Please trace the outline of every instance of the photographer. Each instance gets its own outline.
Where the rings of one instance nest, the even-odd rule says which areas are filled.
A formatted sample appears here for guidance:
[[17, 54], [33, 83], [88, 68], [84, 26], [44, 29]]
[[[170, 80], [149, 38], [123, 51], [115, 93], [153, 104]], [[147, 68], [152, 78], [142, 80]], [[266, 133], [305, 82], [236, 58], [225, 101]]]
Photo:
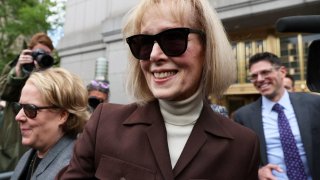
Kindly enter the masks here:
[[19, 101], [20, 96], [22, 88], [23, 87], [31, 72], [36, 69], [43, 69], [51, 67], [53, 64], [53, 58], [50, 56], [54, 48], [51, 39], [44, 33], [37, 33], [32, 37], [27, 49], [23, 50], [19, 56], [15, 59], [7, 64], [4, 68], [1, 74], [0, 81], [0, 98], [5, 101], [7, 104], [4, 110], [3, 117], [3, 125], [0, 129], [0, 172], [12, 171], [23, 153], [27, 150], [26, 147], [23, 147], [21, 141], [20, 129], [17, 122], [15, 122], [15, 113], [13, 112], [13, 108], [12, 103]]

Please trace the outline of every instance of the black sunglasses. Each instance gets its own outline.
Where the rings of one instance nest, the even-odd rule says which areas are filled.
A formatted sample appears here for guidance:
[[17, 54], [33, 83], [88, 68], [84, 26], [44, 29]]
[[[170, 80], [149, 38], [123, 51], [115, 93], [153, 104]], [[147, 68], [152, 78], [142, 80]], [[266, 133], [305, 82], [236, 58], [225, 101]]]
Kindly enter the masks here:
[[23, 108], [25, 115], [29, 118], [35, 118], [37, 115], [37, 111], [40, 109], [46, 109], [59, 108], [55, 106], [47, 106], [39, 107], [35, 105], [31, 104], [22, 104], [15, 102], [13, 104], [13, 109], [16, 114], [18, 114], [21, 109]]
[[131, 36], [126, 39], [127, 42], [134, 57], [141, 60], [149, 60], [152, 49], [155, 42], [157, 42], [164, 53], [168, 56], [174, 57], [179, 56], [185, 52], [187, 48], [188, 42], [188, 35], [191, 33], [195, 33], [199, 34], [203, 37], [206, 36], [204, 32], [200, 30], [196, 30], [188, 28], [172, 28], [174, 29], [169, 29], [161, 32], [155, 35], [151, 35], [141, 34]]

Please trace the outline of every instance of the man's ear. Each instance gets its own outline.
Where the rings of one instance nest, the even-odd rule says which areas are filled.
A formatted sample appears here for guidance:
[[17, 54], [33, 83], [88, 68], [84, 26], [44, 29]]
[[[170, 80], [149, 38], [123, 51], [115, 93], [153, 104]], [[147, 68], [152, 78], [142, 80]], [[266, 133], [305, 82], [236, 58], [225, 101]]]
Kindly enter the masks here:
[[279, 70], [282, 74], [283, 79], [286, 75], [287, 73], [287, 68], [285, 66], [281, 66]]

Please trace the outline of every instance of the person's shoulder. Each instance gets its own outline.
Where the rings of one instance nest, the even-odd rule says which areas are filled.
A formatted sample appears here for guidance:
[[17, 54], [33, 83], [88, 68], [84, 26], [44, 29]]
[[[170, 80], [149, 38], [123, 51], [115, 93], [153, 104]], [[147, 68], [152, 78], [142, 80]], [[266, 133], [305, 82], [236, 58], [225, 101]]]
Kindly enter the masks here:
[[220, 121], [221, 125], [222, 128], [229, 134], [230, 134], [234, 141], [240, 142], [244, 144], [249, 144], [256, 141], [257, 137], [256, 133], [252, 130], [238, 123], [233, 120], [229, 119], [224, 119]]
[[235, 111], [235, 114], [239, 114], [246, 113], [249, 111], [253, 110], [259, 107], [260, 105], [261, 107], [261, 102], [260, 104], [261, 100], [259, 99], [255, 101], [245, 105], [241, 107]]
[[14, 67], [16, 64], [18, 60], [19, 56], [18, 55], [15, 59], [10, 61], [6, 64], [5, 65], [3, 69], [2, 68], [1, 76], [4, 75], [10, 74], [8, 73], [10, 72], [13, 67], [14, 69]]
[[227, 129], [235, 134], [246, 134], [251, 135], [255, 134], [252, 130], [238, 123], [231, 119], [226, 120], [222, 121], [221, 122], [223, 127], [227, 128]]
[[262, 109], [261, 108], [262, 102], [260, 97], [259, 99], [251, 103], [245, 105], [241, 107], [232, 113], [231, 118], [238, 123], [242, 124], [246, 124], [245, 122], [249, 121], [249, 116], [255, 114], [260, 113], [262, 113], [258, 111]]
[[309, 92], [311, 93], [303, 92], [294, 92], [289, 94], [291, 94], [291, 96], [304, 97], [306, 97], [320, 99], [320, 94], [316, 93], [313, 93]]
[[126, 114], [130, 114], [139, 108], [139, 105], [136, 103], [125, 104], [109, 103], [103, 103], [102, 105], [101, 112], [104, 113], [109, 113], [116, 114], [118, 113], [123, 115]]
[[72, 155], [74, 144], [77, 138], [68, 136], [63, 136], [50, 150], [45, 158], [47, 160], [51, 161], [51, 159], [55, 159], [55, 161], [64, 162], [66, 162], [65, 163], [69, 161]]
[[107, 103], [103, 103], [97, 107], [93, 113], [89, 121], [94, 120], [99, 122], [96, 123], [110, 123], [116, 121], [116, 123], [120, 124], [141, 108], [141, 106], [136, 103], [125, 104]]
[[320, 104], [320, 96], [319, 94], [311, 93], [299, 92], [295, 92], [297, 93], [290, 93], [291, 100], [293, 98], [300, 102], [313, 103], [315, 103]]

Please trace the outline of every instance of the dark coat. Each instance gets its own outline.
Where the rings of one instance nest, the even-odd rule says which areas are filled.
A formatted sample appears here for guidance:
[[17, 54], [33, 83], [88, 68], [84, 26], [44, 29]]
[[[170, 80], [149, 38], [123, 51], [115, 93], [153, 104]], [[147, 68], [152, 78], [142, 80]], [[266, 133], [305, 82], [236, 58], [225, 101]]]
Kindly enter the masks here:
[[19, 125], [15, 120], [15, 114], [13, 110], [13, 102], [18, 102], [20, 98], [21, 91], [25, 83], [29, 76], [25, 76], [20, 78], [15, 78], [10, 73], [13, 69], [18, 59], [17, 57], [16, 59], [8, 63], [3, 70], [0, 77], [0, 99], [6, 101], [6, 105], [3, 111], [3, 119], [2, 126], [0, 129], [0, 172], [13, 171], [20, 158], [28, 149], [28, 148], [22, 145], [21, 141], [21, 135]]
[[[313, 179], [320, 179], [320, 96], [304, 93], [289, 93], [289, 97], [293, 107], [300, 131], [302, 143], [303, 143], [305, 150], [309, 168], [311, 172]], [[255, 131], [258, 135], [260, 139], [260, 147], [261, 165], [265, 165], [268, 164], [268, 161], [266, 149], [266, 143], [263, 129], [262, 118], [262, 98], [259, 98], [258, 100], [237, 110], [234, 115], [234, 119], [241, 124]]]
[[92, 179], [94, 178], [111, 180], [118, 179], [143, 180], [185, 180], [189, 179], [246, 180], [256, 180], [257, 178], [259, 160], [259, 145], [258, 138], [254, 132], [212, 111], [209, 105], [205, 104], [200, 116], [193, 129], [180, 157], [177, 162], [174, 168], [171, 167], [169, 152], [167, 142], [167, 135], [164, 122], [157, 100], [144, 106], [137, 106], [136, 104], [124, 105], [104, 104], [98, 106], [91, 118], [88, 122], [83, 133], [76, 143], [74, 151], [74, 155], [68, 167], [61, 172], [57, 179]]

